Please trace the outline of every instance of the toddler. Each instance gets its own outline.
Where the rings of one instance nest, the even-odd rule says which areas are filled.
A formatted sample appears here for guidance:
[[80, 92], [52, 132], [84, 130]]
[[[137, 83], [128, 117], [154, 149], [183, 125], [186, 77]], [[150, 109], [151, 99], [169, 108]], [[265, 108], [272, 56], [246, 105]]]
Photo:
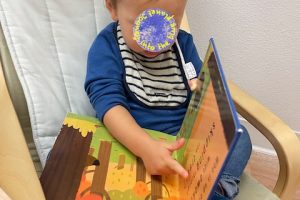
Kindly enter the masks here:
[[[169, 45], [169, 47], [160, 51], [152, 51], [142, 47], [134, 36], [134, 27], [137, 17], [144, 11], [150, 8], [158, 8], [165, 11], [173, 17], [178, 28], [180, 26], [187, 0], [106, 0], [106, 6], [110, 13], [111, 18], [115, 21], [102, 30], [95, 40], [89, 52], [85, 89], [96, 112], [98, 118], [102, 121], [113, 136], [137, 156], [142, 159], [148, 172], [153, 175], [159, 175], [178, 174], [186, 179], [188, 172], [173, 158], [171, 153], [183, 147], [185, 140], [181, 139], [171, 144], [153, 139], [142, 129], [145, 128], [160, 131], [172, 135], [176, 135], [180, 128], [191, 97], [191, 91], [198, 87], [198, 81], [186, 76], [184, 67], [185, 63], [192, 63], [197, 75], [202, 65], [191, 35], [181, 30], [176, 31], [175, 37], [178, 42]], [[238, 192], [237, 182], [250, 156], [251, 144], [248, 134], [246, 132], [241, 138], [232, 156], [225, 172], [221, 179], [214, 197], [216, 199], [232, 199]], [[235, 157], [240, 158], [237, 162]]]

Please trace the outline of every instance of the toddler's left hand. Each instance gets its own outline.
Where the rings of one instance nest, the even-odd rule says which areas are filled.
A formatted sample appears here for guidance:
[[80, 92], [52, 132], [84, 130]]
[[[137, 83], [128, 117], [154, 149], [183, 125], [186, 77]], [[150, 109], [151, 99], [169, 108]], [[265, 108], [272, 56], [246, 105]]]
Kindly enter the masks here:
[[191, 90], [191, 91], [200, 90], [201, 86], [201, 83], [199, 79], [197, 78], [196, 78], [189, 80], [188, 83]]

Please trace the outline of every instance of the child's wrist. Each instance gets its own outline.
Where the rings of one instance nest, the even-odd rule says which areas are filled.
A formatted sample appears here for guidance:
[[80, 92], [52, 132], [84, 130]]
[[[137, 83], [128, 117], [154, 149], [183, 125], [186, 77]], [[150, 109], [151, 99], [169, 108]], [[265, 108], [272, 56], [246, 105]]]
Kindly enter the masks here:
[[148, 155], [151, 150], [151, 149], [155, 144], [155, 140], [150, 137], [144, 137], [135, 143], [137, 144], [136, 149], [135, 155], [141, 158], [142, 158]]

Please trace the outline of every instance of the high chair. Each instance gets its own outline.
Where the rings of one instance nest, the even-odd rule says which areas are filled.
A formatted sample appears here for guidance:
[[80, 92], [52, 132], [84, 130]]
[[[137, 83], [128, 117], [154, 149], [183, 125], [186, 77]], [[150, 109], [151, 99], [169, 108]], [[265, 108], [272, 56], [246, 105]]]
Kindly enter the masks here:
[[[54, 142], [66, 112], [72, 112], [94, 116], [95, 114], [85, 94], [83, 87], [85, 72], [87, 52], [93, 40], [101, 29], [110, 22], [108, 14], [102, 1], [80, 0], [73, 1], [69, 0], [46, 1], [38, 0], [0, 0], [1, 39], [0, 50], [1, 54], [0, 83], [0, 198], [18, 200], [41, 200], [45, 198], [38, 178], [45, 163], [46, 157]], [[269, 110], [229, 80], [230, 90], [239, 114], [255, 127], [271, 142], [277, 153], [280, 165], [280, 171], [274, 191], [270, 191], [246, 173], [241, 178], [239, 199], [245, 200], [279, 199], [291, 200], [300, 181], [300, 159], [298, 155], [300, 151], [300, 142], [293, 130]], [[186, 15], [183, 21], [182, 28], [189, 31]]]

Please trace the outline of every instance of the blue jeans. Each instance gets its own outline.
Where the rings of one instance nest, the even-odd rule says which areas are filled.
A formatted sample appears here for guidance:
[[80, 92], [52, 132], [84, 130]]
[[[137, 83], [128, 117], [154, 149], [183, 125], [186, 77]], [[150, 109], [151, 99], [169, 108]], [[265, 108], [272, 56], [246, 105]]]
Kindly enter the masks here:
[[243, 127], [242, 126], [243, 132], [238, 140], [236, 145], [232, 153], [228, 159], [228, 161], [224, 168], [223, 175], [222, 173], [221, 178], [218, 184], [218, 186], [212, 198], [212, 200], [230, 200], [237, 196], [237, 195], [239, 191], [238, 184], [240, 180], [241, 179], [239, 179], [243, 172], [251, 155], [252, 147], [251, 141], [247, 130]]

